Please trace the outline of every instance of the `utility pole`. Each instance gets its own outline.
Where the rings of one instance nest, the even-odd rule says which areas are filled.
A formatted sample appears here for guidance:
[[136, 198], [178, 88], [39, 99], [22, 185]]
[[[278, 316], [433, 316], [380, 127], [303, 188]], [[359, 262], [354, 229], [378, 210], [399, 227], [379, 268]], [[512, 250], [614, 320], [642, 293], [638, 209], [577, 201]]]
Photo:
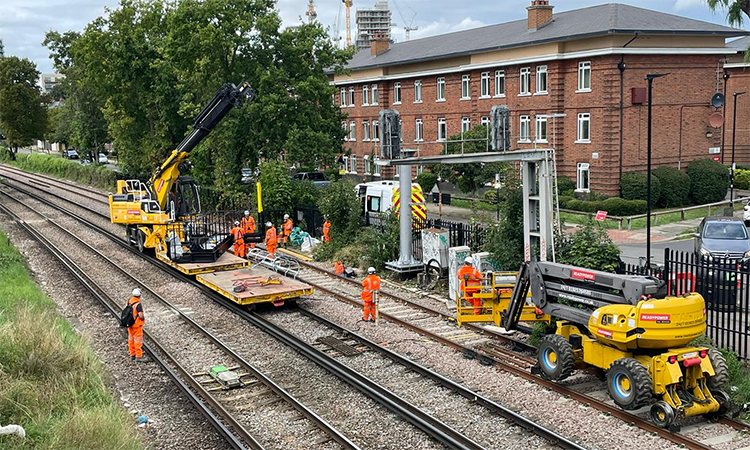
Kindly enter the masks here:
[[658, 73], [656, 74], [647, 74], [646, 79], [648, 82], [648, 117], [647, 140], [647, 228], [646, 259], [646, 270], [647, 275], [651, 275], [651, 211], [652, 207], [651, 194], [651, 187], [652, 177], [651, 173], [652, 157], [652, 95], [653, 79], [669, 75], [669, 73]]
[[735, 155], [736, 114], [737, 110], [737, 97], [746, 93], [746, 91], [741, 92], [734, 92], [733, 96], [734, 101], [733, 110], [732, 143], [731, 161], [730, 178], [730, 207], [734, 208], [734, 196], [733, 194], [734, 188]]

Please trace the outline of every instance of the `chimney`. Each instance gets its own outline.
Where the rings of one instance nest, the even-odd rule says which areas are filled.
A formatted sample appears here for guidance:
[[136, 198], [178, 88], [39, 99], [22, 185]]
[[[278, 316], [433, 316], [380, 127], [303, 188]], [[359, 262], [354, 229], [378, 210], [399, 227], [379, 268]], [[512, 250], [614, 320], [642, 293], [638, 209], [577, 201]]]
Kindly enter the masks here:
[[371, 56], [377, 56], [388, 50], [390, 43], [388, 38], [383, 34], [374, 34], [370, 42], [370, 46]]
[[527, 25], [529, 31], [534, 31], [549, 23], [552, 19], [553, 15], [552, 11], [554, 7], [549, 4], [549, 0], [532, 0], [531, 6], [527, 7], [528, 14]]

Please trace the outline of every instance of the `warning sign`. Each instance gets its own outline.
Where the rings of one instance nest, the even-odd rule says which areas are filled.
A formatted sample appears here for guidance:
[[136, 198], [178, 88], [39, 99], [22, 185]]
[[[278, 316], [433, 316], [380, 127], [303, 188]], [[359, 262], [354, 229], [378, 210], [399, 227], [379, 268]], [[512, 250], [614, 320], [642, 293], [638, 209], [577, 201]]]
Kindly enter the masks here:
[[599, 221], [603, 221], [606, 219], [607, 215], [607, 211], [598, 211], [596, 215], [595, 220]]

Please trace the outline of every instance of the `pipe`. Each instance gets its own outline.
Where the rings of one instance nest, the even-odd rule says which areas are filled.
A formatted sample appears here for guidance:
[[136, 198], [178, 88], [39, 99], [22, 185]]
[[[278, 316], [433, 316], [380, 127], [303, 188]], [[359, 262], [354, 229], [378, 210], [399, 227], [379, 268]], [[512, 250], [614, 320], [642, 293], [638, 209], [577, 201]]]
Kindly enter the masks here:
[[18, 425], [8, 425], [6, 426], [0, 427], [0, 435], [17, 434], [21, 438], [25, 438], [25, 432], [24, 428]]

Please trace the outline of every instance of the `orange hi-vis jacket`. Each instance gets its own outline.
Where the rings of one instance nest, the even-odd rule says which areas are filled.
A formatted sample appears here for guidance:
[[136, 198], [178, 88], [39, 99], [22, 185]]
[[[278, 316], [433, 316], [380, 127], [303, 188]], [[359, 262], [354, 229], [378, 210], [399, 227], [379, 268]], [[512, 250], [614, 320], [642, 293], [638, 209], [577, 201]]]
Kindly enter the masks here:
[[361, 295], [362, 300], [366, 302], [373, 302], [373, 297], [372, 293], [375, 291], [379, 291], [380, 289], [381, 278], [374, 274], [370, 274], [362, 281], [363, 289]]
[[243, 245], [244, 243], [244, 231], [240, 226], [236, 226], [231, 229], [231, 232], [234, 238], [235, 242], [239, 245]]
[[324, 242], [328, 242], [330, 239], [330, 231], [331, 223], [328, 221], [326, 221], [323, 226], [323, 232]]
[[344, 273], [345, 269], [344, 265], [340, 262], [336, 262], [334, 265], [335, 274], [337, 275], [341, 275]]
[[293, 228], [293, 223], [291, 219], [288, 219], [284, 222], [283, 227], [283, 234], [288, 237], [291, 233]]
[[265, 242], [267, 246], [275, 246], [277, 243], [277, 235], [276, 228], [272, 226], [267, 229], [265, 237]]
[[134, 296], [129, 299], [128, 304], [132, 305], [134, 320], [135, 318], [135, 324], [130, 328], [138, 328], [143, 327], [145, 321], [139, 317], [139, 312], [143, 312], [142, 306], [140, 302], [140, 298]]
[[462, 292], [478, 292], [481, 288], [482, 275], [475, 267], [468, 265], [464, 265], [459, 270], [457, 274], [460, 284]]
[[243, 217], [241, 220], [241, 226], [245, 234], [246, 233], [254, 233], [256, 229], [256, 224], [255, 219], [251, 216]]

